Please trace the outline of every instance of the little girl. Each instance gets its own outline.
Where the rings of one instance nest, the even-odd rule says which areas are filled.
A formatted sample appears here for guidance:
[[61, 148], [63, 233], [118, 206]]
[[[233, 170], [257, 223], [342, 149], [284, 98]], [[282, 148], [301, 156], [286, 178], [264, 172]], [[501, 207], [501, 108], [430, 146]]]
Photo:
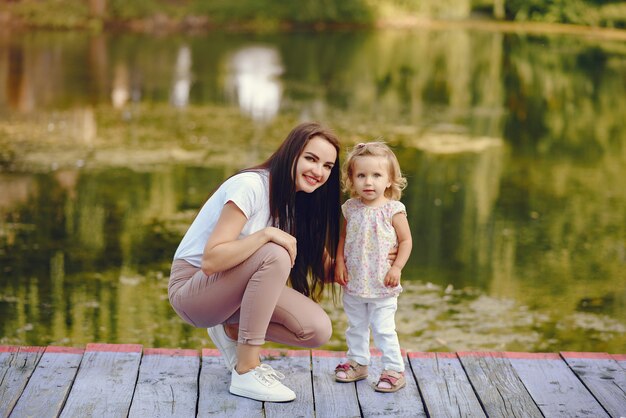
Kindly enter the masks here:
[[[343, 204], [342, 209], [345, 220], [337, 251], [335, 274], [335, 281], [343, 286], [343, 304], [348, 320], [348, 327], [346, 333], [348, 362], [338, 365], [335, 371], [335, 379], [339, 382], [352, 382], [367, 378], [370, 359], [369, 340], [371, 327], [376, 345], [382, 352], [383, 371], [375, 388], [378, 392], [394, 392], [405, 386], [404, 365], [396, 332], [394, 318], [397, 307], [397, 298], [402, 289], [400, 283], [401, 272], [409, 257], [412, 247], [412, 240], [405, 207], [399, 200], [407, 180], [402, 176], [397, 158], [386, 144], [379, 142], [357, 144], [348, 155], [343, 172], [344, 190], [350, 193], [351, 198]], [[394, 247], [398, 247], [395, 259], [391, 263], [389, 255], [395, 252]]]

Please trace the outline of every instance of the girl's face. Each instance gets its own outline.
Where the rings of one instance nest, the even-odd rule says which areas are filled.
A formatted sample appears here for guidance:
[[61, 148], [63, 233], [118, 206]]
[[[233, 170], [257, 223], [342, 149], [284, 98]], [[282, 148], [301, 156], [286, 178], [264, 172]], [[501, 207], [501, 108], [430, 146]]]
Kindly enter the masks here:
[[295, 186], [297, 192], [302, 191], [307, 193], [311, 193], [324, 184], [328, 179], [337, 157], [337, 152], [334, 146], [328, 141], [321, 137], [317, 136], [310, 139], [303, 149], [302, 153], [298, 158], [296, 162], [296, 170], [294, 182]]
[[385, 194], [385, 190], [391, 186], [388, 163], [387, 158], [380, 156], [361, 156], [355, 158], [353, 164], [352, 181], [354, 189], [361, 199], [363, 203], [369, 206], [377, 206], [387, 201]]

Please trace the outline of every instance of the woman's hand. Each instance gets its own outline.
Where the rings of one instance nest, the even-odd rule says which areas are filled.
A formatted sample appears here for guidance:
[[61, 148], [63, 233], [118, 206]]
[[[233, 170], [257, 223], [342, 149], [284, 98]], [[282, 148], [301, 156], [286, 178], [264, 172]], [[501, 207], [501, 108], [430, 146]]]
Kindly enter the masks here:
[[338, 259], [336, 260], [335, 269], [335, 282], [336, 282], [342, 286], [346, 286], [349, 281], [349, 278], [347, 270], [345, 263], [343, 259]]
[[296, 238], [277, 228], [267, 227], [242, 238], [239, 237], [248, 219], [235, 203], [229, 201], [224, 206], [214, 229], [205, 246], [202, 259], [202, 271], [208, 275], [234, 267], [244, 261], [265, 244], [271, 241], [286, 249], [291, 259], [292, 268], [295, 261], [297, 250]]
[[295, 237], [282, 230], [278, 228], [272, 227], [265, 227], [264, 232], [269, 241], [273, 242], [281, 246], [287, 250], [290, 256], [291, 260], [291, 267], [295, 266], [294, 265], [297, 254], [297, 241]]
[[395, 246], [390, 251], [387, 259], [392, 266], [397, 257], [398, 253], [398, 248], [399, 247]]

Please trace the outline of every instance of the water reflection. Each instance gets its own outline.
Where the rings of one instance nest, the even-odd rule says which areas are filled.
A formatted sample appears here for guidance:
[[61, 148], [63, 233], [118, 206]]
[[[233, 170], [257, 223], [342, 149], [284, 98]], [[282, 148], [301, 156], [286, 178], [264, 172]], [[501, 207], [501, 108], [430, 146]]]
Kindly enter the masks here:
[[[504, 163], [504, 144], [501, 139], [484, 137], [476, 138], [450, 134], [425, 136], [416, 141], [415, 146], [420, 152], [416, 157], [416, 166], [420, 168], [413, 180], [419, 184], [411, 195], [412, 207], [417, 208], [411, 223], [423, 239], [416, 240], [414, 259], [432, 267], [455, 264], [462, 266], [469, 271], [473, 282], [491, 283], [491, 266], [493, 250], [493, 238], [494, 209], [497, 202]], [[454, 284], [465, 285], [463, 278], [458, 277]]]
[[130, 85], [129, 74], [127, 66], [122, 63], [118, 63], [115, 67], [113, 76], [112, 85], [111, 99], [113, 107], [118, 109], [124, 107], [130, 96]]
[[[346, 144], [381, 136], [394, 146], [410, 182], [404, 198], [416, 246], [404, 275], [408, 291], [401, 299], [401, 340], [406, 348], [442, 350], [467, 349], [626, 351], [626, 234], [624, 218], [626, 191], [618, 180], [626, 176], [626, 121], [621, 110], [626, 106], [626, 51], [621, 44], [562, 37], [531, 38], [518, 35], [453, 30], [447, 31], [329, 33], [277, 35], [215, 34], [190, 39], [154, 39], [130, 36], [88, 37], [66, 34], [34, 34], [0, 41], [0, 344], [84, 344], [91, 341], [138, 342], [150, 346], [194, 347], [209, 343], [205, 333], [183, 325], [166, 301], [167, 273], [173, 250], [205, 197], [227, 176], [266, 157], [292, 125], [302, 117], [321, 119], [336, 129]], [[329, 347], [342, 348], [342, 311], [326, 304], [338, 328]]]
[[274, 48], [258, 46], [244, 48], [234, 52], [230, 60], [231, 72], [225, 87], [227, 92], [236, 98], [241, 110], [255, 121], [266, 122], [275, 117], [279, 111], [282, 91], [282, 86], [278, 78], [283, 72], [279, 52]]
[[192, 74], [191, 75], [192, 62], [191, 49], [186, 45], [180, 47], [177, 55], [174, 72], [174, 79], [170, 102], [176, 107], [180, 108], [184, 107], [188, 104], [190, 88], [191, 88]]

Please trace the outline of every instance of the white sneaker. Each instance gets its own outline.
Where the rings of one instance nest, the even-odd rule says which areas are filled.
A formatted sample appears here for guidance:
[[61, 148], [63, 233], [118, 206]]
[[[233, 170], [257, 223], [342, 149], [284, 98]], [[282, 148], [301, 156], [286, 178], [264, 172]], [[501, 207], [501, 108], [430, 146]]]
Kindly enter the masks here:
[[272, 367], [266, 364], [262, 364], [251, 371], [240, 375], [236, 370], [232, 370], [230, 393], [260, 401], [281, 402], [286, 402], [294, 400], [297, 394], [277, 380], [285, 378], [283, 374], [274, 370]]
[[219, 324], [213, 327], [207, 328], [207, 332], [217, 349], [219, 350], [222, 357], [225, 362], [228, 369], [232, 371], [235, 367], [237, 362], [237, 355], [236, 351], [237, 345], [236, 341], [227, 336], [223, 324]]

